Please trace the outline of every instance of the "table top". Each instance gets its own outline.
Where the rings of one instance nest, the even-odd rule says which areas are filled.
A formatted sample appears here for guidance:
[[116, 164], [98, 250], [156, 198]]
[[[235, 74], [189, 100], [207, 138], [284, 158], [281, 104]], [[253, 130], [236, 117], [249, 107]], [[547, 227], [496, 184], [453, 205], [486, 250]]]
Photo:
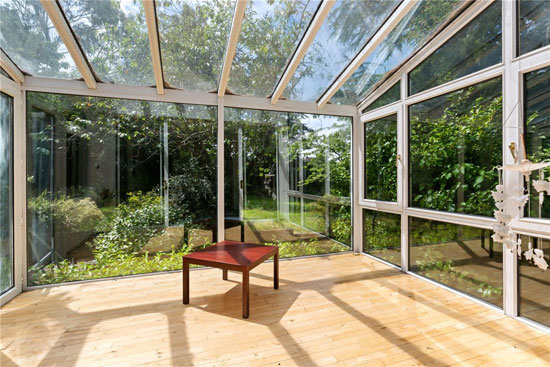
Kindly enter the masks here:
[[253, 265], [266, 259], [277, 253], [278, 247], [265, 245], [254, 244], [232, 241], [223, 241], [206, 248], [183, 256], [184, 259], [195, 260], [204, 261], [213, 263], [247, 267]]

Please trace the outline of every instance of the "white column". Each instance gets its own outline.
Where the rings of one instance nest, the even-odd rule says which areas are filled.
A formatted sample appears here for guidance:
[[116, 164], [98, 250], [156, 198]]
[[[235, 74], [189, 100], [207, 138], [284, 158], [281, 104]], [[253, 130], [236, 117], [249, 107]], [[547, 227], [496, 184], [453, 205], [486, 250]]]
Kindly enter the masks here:
[[224, 97], [218, 97], [218, 104], [217, 139], [217, 241], [219, 242], [224, 240], [225, 215], [224, 206], [225, 202], [224, 193]]
[[[512, 62], [515, 52], [515, 27], [516, 1], [502, 1], [503, 11], [503, 61], [505, 66], [503, 78], [503, 140], [502, 144], [503, 164], [514, 164], [514, 160], [508, 146], [514, 141], [517, 149], [522, 150], [520, 134], [522, 124], [521, 117], [521, 110], [523, 106], [520, 101], [521, 91], [521, 80], [519, 70]], [[518, 312], [517, 301], [517, 258], [516, 249], [509, 249], [503, 248], [503, 311], [510, 316], [517, 316]], [[509, 192], [513, 187], [522, 186], [523, 184], [521, 175], [515, 172], [504, 171], [503, 175], [505, 190]], [[516, 207], [506, 207], [504, 211], [513, 216], [521, 215]]]

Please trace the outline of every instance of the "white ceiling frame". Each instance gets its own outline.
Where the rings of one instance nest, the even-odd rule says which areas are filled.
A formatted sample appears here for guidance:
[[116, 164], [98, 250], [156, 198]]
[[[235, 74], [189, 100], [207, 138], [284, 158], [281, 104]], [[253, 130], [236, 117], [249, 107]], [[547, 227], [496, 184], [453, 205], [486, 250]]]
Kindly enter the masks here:
[[401, 4], [390, 17], [375, 34], [344, 70], [340, 75], [330, 86], [321, 97], [317, 103], [319, 108], [323, 108], [326, 104], [353, 74], [359, 67], [385, 38], [399, 23], [414, 7], [420, 0], [404, 0]]
[[96, 89], [97, 85], [95, 78], [91, 69], [63, 14], [63, 13], [58, 4], [55, 0], [40, 0], [42, 5], [47, 13], [73, 60], [77, 68], [81, 74], [89, 89]]
[[[165, 89], [165, 94], [159, 95], [155, 88], [142, 86], [117, 85], [109, 83], [98, 82], [96, 90], [90, 90], [83, 81], [75, 80], [57, 79], [42, 77], [26, 76], [26, 81], [21, 86], [23, 90], [50, 93], [60, 93], [74, 95], [115, 98], [150, 101], [188, 104], [218, 106], [219, 98], [215, 93], [189, 91], [177, 89]], [[321, 111], [315, 102], [309, 102], [282, 100], [276, 105], [272, 105], [269, 98], [232, 95], [226, 95], [223, 99], [224, 106], [229, 107], [276, 111], [343, 116], [353, 117], [358, 112], [355, 105], [342, 105], [332, 104], [327, 106]]]
[[235, 55], [242, 24], [244, 18], [247, 0], [237, 0], [236, 4], [230, 33], [223, 66], [218, 89], [218, 96], [223, 97], [227, 88], [232, 63]]
[[324, 0], [316, 14], [292, 58], [279, 82], [271, 98], [271, 103], [276, 104], [282, 95], [291, 78], [294, 74], [297, 68], [303, 59], [310, 46], [329, 13], [335, 2], [335, 0]]
[[19, 83], [24, 83], [25, 81], [25, 76], [21, 71], [12, 61], [2, 49], [0, 49], [0, 65], [8, 74], [12, 79]]
[[153, 67], [157, 92], [160, 95], [164, 94], [164, 81], [161, 58], [158, 28], [155, 5], [154, 0], [143, 0], [143, 3], [147, 28]]

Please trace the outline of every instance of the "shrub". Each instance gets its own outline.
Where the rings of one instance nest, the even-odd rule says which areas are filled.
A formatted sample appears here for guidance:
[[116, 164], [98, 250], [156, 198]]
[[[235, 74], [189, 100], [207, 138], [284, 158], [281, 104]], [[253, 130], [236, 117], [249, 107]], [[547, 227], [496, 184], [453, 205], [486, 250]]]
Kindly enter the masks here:
[[95, 257], [100, 264], [111, 259], [118, 259], [126, 257], [131, 254], [136, 253], [144, 247], [153, 236], [162, 232], [162, 225], [164, 221], [164, 212], [162, 202], [162, 198], [157, 194], [153, 192], [143, 193], [139, 191], [129, 194], [128, 200], [120, 205], [116, 208], [111, 221], [111, 229], [108, 231], [97, 236], [92, 245]]
[[63, 230], [67, 232], [90, 231], [94, 231], [97, 224], [104, 219], [104, 215], [93, 200], [87, 197], [81, 199], [73, 198], [63, 195], [61, 195], [54, 199], [48, 198], [48, 194], [45, 190], [38, 197], [29, 200], [29, 208], [37, 213], [40, 221], [47, 222], [52, 216], [57, 226], [61, 226]]

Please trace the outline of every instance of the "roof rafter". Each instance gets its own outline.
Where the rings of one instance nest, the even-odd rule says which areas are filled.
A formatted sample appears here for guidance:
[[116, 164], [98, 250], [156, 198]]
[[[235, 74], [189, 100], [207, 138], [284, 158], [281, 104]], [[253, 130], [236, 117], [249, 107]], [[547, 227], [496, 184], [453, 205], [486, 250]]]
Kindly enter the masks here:
[[20, 83], [24, 83], [25, 81], [25, 76], [21, 71], [13, 62], [8, 56], [1, 48], [0, 50], [0, 65], [8, 74], [11, 78]]
[[378, 30], [363, 48], [348, 65], [339, 76], [329, 87], [324, 93], [317, 103], [321, 109], [344, 84], [384, 39], [415, 6], [420, 0], [404, 0], [390, 17]]
[[230, 33], [223, 66], [218, 89], [218, 96], [223, 97], [225, 93], [233, 60], [235, 55], [242, 24], [244, 18], [247, 0], [237, 0], [236, 4]]
[[276, 104], [282, 95], [291, 78], [294, 74], [298, 66], [301, 62], [306, 53], [333, 6], [335, 4], [335, 0], [323, 0], [323, 3], [321, 4], [297, 49], [292, 58], [275, 89], [275, 90], [271, 98], [271, 103]]
[[56, 0], [40, 0], [42, 5], [47, 13], [73, 60], [77, 68], [81, 74], [89, 89], [96, 89], [97, 85], [96, 80], [90, 67], [66, 19]]
[[143, 0], [143, 3], [147, 28], [153, 67], [157, 92], [160, 95], [164, 94], [164, 80], [160, 50], [160, 46], [157, 20], [155, 2], [154, 0]]

